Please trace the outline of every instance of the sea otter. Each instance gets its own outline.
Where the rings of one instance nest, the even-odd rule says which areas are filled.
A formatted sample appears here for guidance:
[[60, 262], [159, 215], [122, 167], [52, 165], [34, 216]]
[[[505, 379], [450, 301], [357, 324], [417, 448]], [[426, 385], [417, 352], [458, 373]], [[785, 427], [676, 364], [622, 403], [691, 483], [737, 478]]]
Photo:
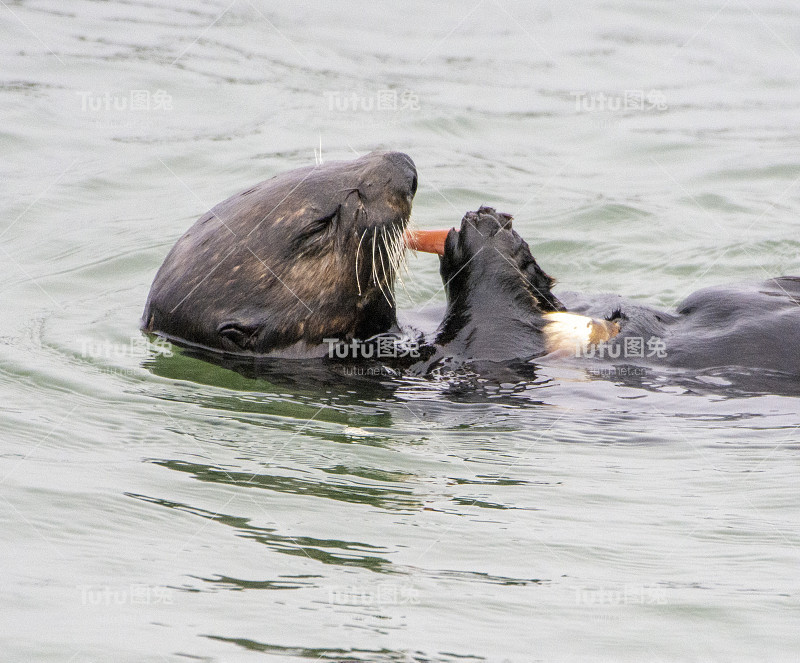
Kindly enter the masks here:
[[400, 152], [374, 152], [354, 160], [306, 167], [272, 178], [231, 197], [204, 215], [177, 241], [156, 275], [142, 317], [143, 330], [200, 350], [245, 357], [318, 357], [330, 355], [332, 343], [371, 339], [398, 330], [393, 285], [405, 246], [438, 252], [448, 307], [434, 335], [418, 334], [423, 368], [449, 357], [465, 362], [507, 362], [557, 354], [684, 367], [745, 366], [800, 374], [800, 277], [783, 277], [750, 287], [705, 289], [691, 296], [671, 314], [614, 296], [583, 297], [572, 293], [553, 294], [554, 280], [540, 268], [523, 239], [513, 230], [511, 216], [485, 206], [464, 216], [459, 229], [433, 233], [435, 248], [424, 246], [429, 233], [404, 234], [418, 182], [413, 160]]
[[800, 375], [800, 277], [786, 276], [751, 285], [709, 288], [696, 292], [683, 301], [672, 314], [613, 295], [580, 295], [573, 293], [552, 294], [553, 280], [539, 268], [527, 245], [512, 228], [510, 215], [497, 213], [493, 208], [483, 207], [464, 216], [459, 230], [419, 232], [409, 235], [406, 242], [413, 248], [440, 254], [440, 270], [447, 295], [447, 311], [435, 339], [441, 354], [496, 361], [536, 358], [551, 353], [584, 359], [696, 369], [716, 367], [738, 367], [769, 370]]
[[269, 179], [232, 196], [206, 213], [175, 243], [155, 277], [142, 317], [142, 329], [191, 347], [234, 354], [295, 357], [322, 356], [329, 350], [325, 339], [365, 339], [397, 327], [393, 288], [397, 265], [404, 252], [402, 236], [408, 221], [417, 187], [417, 173], [412, 159], [401, 152], [374, 152], [356, 159], [300, 168]]

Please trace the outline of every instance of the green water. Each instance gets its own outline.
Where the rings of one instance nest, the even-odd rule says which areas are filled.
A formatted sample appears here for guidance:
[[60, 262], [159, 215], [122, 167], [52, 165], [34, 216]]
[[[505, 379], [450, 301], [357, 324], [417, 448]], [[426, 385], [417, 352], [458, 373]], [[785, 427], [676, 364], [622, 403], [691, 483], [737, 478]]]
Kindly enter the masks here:
[[[298, 376], [257, 380], [178, 354], [168, 357], [145, 345], [137, 325], [152, 278], [172, 244], [201, 213], [238, 190], [280, 172], [314, 162], [316, 149], [328, 161], [386, 147], [409, 153], [420, 171], [413, 218], [420, 227], [447, 227], [483, 203], [515, 214], [515, 226], [562, 289], [618, 293], [667, 308], [698, 287], [800, 273], [800, 11], [794, 3], [633, 2], [557, 4], [512, 2], [436, 3], [121, 2], [31, 0], [0, 5], [2, 192], [0, 238], [0, 454], [3, 579], [0, 660], [85, 663], [132, 661], [791, 661], [800, 653], [799, 399], [778, 393], [743, 396], [715, 377], [689, 386], [669, 378], [645, 384], [598, 378], [579, 367], [547, 363], [530, 383], [454, 389], [445, 379], [367, 380], [315, 384]], [[408, 311], [443, 302], [436, 259], [412, 256], [400, 307]]]

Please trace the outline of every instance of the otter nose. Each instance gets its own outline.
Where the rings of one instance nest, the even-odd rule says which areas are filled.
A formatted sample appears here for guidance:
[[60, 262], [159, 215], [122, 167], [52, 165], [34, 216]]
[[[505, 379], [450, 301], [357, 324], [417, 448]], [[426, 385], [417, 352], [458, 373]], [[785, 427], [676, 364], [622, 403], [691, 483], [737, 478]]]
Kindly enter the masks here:
[[401, 152], [387, 152], [384, 157], [393, 164], [396, 170], [401, 176], [400, 181], [402, 186], [410, 191], [412, 197], [416, 194], [418, 181], [416, 168], [412, 159], [407, 155]]

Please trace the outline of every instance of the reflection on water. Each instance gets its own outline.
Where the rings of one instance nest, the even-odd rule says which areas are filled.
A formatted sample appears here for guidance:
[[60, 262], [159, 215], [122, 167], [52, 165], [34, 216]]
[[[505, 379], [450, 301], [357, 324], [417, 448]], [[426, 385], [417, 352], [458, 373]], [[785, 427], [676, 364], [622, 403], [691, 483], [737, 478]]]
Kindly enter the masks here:
[[410, 651], [404, 650], [392, 651], [384, 649], [354, 649], [290, 647], [267, 644], [245, 639], [227, 638], [209, 635], [208, 638], [233, 644], [250, 651], [275, 654], [288, 657], [319, 661], [335, 661], [389, 663], [404, 663], [408, 661], [423, 663], [434, 661], [439, 661], [443, 663], [461, 661], [486, 661], [483, 657], [466, 656], [446, 653], [441, 653], [434, 658], [430, 658], [421, 651]]
[[[411, 498], [410, 491], [385, 488], [376, 488], [346, 484], [338, 487], [328, 482], [315, 482], [291, 477], [231, 471], [178, 461], [152, 461], [156, 464], [178, 471], [190, 473], [192, 477], [201, 481], [208, 481], [247, 488], [252, 487], [282, 493], [289, 493], [370, 505], [381, 508], [412, 509], [421, 507], [420, 502]], [[336, 474], [342, 474], [343, 470], [352, 475], [351, 470], [340, 467]]]
[[390, 564], [386, 559], [373, 555], [359, 555], [366, 549], [378, 549], [367, 544], [334, 540], [321, 540], [308, 537], [293, 537], [276, 534], [274, 529], [253, 526], [245, 518], [219, 513], [213, 513], [183, 504], [132, 494], [127, 496], [164, 507], [180, 510], [208, 520], [226, 525], [234, 529], [237, 535], [269, 546], [273, 551], [291, 555], [302, 555], [325, 564], [334, 564], [346, 566], [358, 566], [376, 572], [388, 572]]

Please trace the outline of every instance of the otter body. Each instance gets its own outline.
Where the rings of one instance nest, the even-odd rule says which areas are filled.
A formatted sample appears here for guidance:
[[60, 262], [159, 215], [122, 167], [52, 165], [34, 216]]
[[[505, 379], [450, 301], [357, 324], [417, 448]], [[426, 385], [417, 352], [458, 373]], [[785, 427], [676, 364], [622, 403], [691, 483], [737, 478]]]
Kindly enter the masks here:
[[[569, 309], [589, 316], [622, 318], [620, 335], [607, 343], [610, 348], [621, 344], [623, 352], [611, 352], [619, 358], [637, 362], [623, 351], [626, 338], [643, 339], [645, 345], [644, 362], [667, 366], [699, 369], [729, 366], [772, 370], [800, 375], [800, 277], [785, 276], [758, 283], [701, 289], [686, 298], [672, 314], [612, 295], [587, 296], [564, 292], [561, 296]], [[659, 352], [652, 352], [656, 345], [661, 348]], [[651, 349], [647, 350], [647, 342], [651, 340]]]

